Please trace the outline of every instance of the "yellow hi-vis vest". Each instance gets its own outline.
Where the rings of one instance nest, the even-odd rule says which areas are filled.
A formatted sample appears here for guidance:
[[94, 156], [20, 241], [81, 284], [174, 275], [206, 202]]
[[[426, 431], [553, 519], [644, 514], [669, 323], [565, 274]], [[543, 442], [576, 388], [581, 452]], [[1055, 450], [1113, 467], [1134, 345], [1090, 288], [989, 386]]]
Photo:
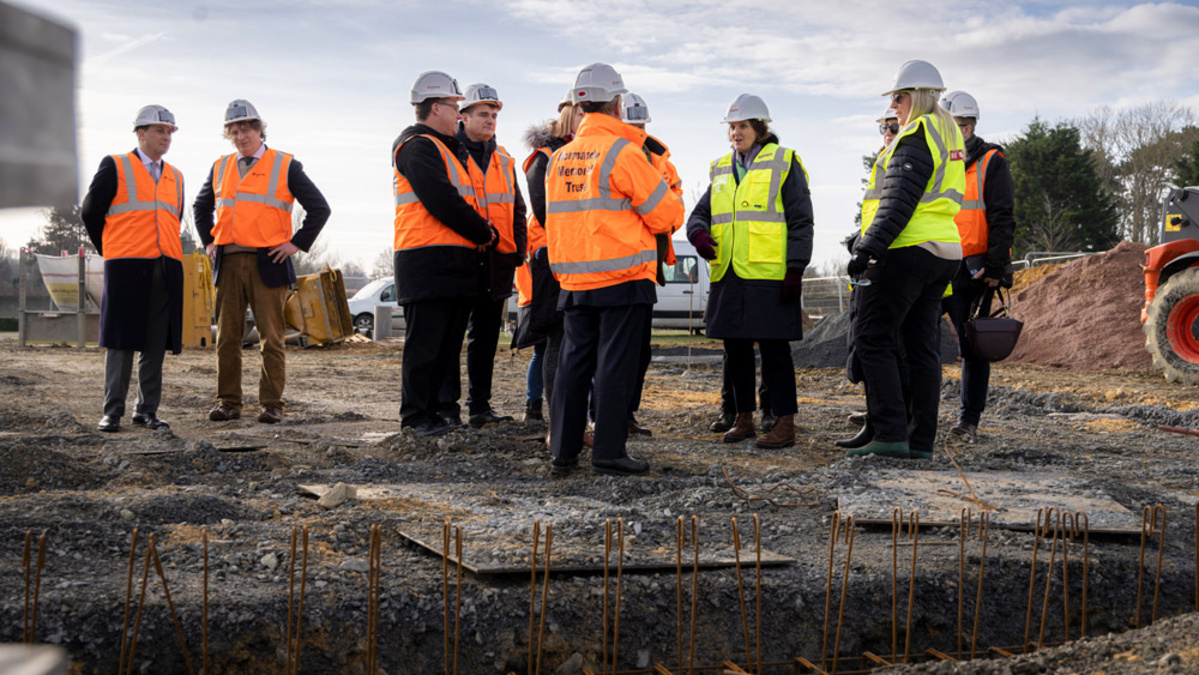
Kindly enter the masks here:
[[720, 281], [731, 264], [738, 277], [745, 279], [783, 280], [786, 274], [788, 229], [780, 190], [789, 173], [793, 158], [799, 159], [793, 150], [771, 143], [763, 147], [748, 167], [739, 184], [735, 179], [732, 152], [716, 160], [710, 166], [711, 191], [710, 196], [711, 220], [710, 232], [717, 245], [717, 259], [711, 262], [711, 281]]
[[[896, 148], [902, 138], [922, 131], [932, 154], [934, 169], [921, 199], [908, 223], [889, 247], [893, 249], [911, 246], [931, 241], [960, 243], [960, 234], [953, 218], [960, 210], [965, 190], [965, 155], [964, 142], [959, 129], [951, 123], [949, 130], [942, 130], [940, 119], [934, 115], [926, 114], [907, 124], [879, 157], [872, 168], [862, 207], [861, 231], [864, 235], [872, 224], [878, 209], [882, 190], [879, 183]], [[944, 141], [948, 134], [948, 146]]]

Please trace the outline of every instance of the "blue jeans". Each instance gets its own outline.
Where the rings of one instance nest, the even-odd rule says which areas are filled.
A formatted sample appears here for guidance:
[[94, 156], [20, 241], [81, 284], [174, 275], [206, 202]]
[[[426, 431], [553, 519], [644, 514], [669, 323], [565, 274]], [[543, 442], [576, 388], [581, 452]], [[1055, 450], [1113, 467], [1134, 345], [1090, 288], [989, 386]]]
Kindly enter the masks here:
[[544, 391], [544, 382], [542, 366], [543, 359], [546, 348], [546, 342], [542, 341], [534, 346], [533, 355], [529, 362], [526, 379], [526, 402], [530, 402], [542, 400]]

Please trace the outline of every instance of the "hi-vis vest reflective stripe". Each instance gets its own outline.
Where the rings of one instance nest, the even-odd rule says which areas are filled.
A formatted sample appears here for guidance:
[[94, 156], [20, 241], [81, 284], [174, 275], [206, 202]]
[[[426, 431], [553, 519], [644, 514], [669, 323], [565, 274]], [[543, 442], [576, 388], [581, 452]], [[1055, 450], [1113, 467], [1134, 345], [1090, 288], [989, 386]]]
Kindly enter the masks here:
[[268, 148], [243, 178], [239, 174], [239, 156], [235, 154], [224, 156], [214, 164], [212, 181], [217, 209], [217, 222], [213, 230], [214, 242], [219, 245], [230, 244], [251, 247], [272, 247], [290, 241], [292, 234], [292, 212], [294, 197], [288, 189], [287, 177], [292, 155]]
[[[474, 249], [476, 245], [468, 239], [458, 234], [429, 213], [412, 190], [410, 182], [400, 173], [395, 165], [393, 152], [393, 192], [395, 199], [394, 234], [394, 250], [408, 250], [432, 246], [454, 246]], [[418, 136], [426, 138], [433, 142], [441, 154], [451, 183], [455, 186], [460, 196], [473, 208], [477, 209], [475, 191], [467, 171], [452, 152], [436, 137], [426, 134], [419, 134], [405, 140], [405, 144]], [[395, 149], [397, 153], [402, 144]]]
[[484, 174], [471, 157], [466, 167], [476, 196], [476, 209], [484, 219], [489, 219], [499, 234], [496, 251], [500, 253], [515, 253], [514, 224], [515, 189], [514, 161], [502, 146], [497, 145], [491, 156], [489, 166]]
[[963, 249], [963, 256], [985, 254], [988, 250], [989, 226], [986, 218], [985, 191], [985, 177], [988, 165], [992, 158], [1000, 150], [992, 148], [966, 170], [965, 195], [961, 205], [961, 209], [954, 219], [958, 227]]
[[641, 215], [652, 213], [669, 191], [664, 181], [659, 180], [657, 187], [645, 202], [635, 207], [628, 197], [612, 196], [611, 175], [621, 152], [632, 145], [629, 140], [619, 137], [607, 148], [598, 147], [593, 136], [579, 137], [555, 153], [547, 172], [547, 232], [551, 246], [556, 252], [551, 258], [551, 268], [564, 290], [588, 290], [640, 279], [656, 279], [657, 251], [655, 237], [644, 227]]
[[174, 167], [163, 161], [161, 178], [156, 183], [135, 151], [124, 155], [112, 155], [117, 169], [118, 187], [106, 215], [102, 239], [105, 260], [124, 258], [154, 258], [166, 256], [181, 260], [180, 221], [183, 208], [183, 177]]
[[[875, 162], [863, 199], [861, 233], [865, 233], [872, 223], [877, 212], [882, 191], [878, 184], [887, 169], [887, 164], [902, 138], [922, 131], [932, 155], [934, 171], [910, 220], [889, 248], [900, 248], [932, 241], [957, 243], [961, 240], [953, 218], [959, 211], [965, 189], [965, 158], [964, 141], [955, 124], [949, 124], [949, 129], [941, 129], [941, 119], [930, 113], [908, 123]], [[945, 141], [945, 134], [949, 135], [948, 146]]]
[[731, 264], [737, 276], [746, 279], [782, 280], [786, 273], [788, 228], [780, 189], [789, 174], [793, 158], [799, 159], [793, 150], [771, 143], [763, 147], [748, 167], [740, 182], [735, 179], [732, 152], [714, 161], [710, 168], [711, 190], [711, 235], [717, 243], [717, 259], [710, 262], [713, 282], [721, 280]]

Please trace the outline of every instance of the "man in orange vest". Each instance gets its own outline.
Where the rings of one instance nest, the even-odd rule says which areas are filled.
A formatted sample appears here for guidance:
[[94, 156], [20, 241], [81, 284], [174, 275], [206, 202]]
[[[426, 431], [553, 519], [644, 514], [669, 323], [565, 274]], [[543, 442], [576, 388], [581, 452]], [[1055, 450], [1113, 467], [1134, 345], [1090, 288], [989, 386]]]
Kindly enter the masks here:
[[401, 425], [420, 436], [442, 435], [451, 428], [439, 412], [456, 400], [440, 400], [442, 385], [457, 373], [459, 355], [473, 304], [479, 294], [480, 254], [499, 243], [499, 233], [478, 208], [480, 196], [464, 163], [470, 158], [455, 134], [459, 118], [458, 102], [464, 98], [456, 80], [442, 71], [427, 71], [418, 77], [409, 94], [418, 121], [404, 130], [393, 145], [394, 239], [394, 264], [397, 299], [403, 309], [406, 329], [401, 371]]
[[117, 432], [124, 413], [135, 351], [140, 352], [138, 363], [138, 397], [132, 424], [150, 429], [169, 428], [169, 424], [157, 417], [162, 391], [162, 366], [167, 346], [177, 355], [181, 350], [183, 283], [180, 219], [184, 206], [183, 175], [162, 159], [170, 147], [173, 133], [178, 129], [173, 114], [161, 105], [148, 105], [139, 110], [133, 125], [139, 143], [131, 153], [104, 157], [81, 206], [81, 219], [97, 251], [104, 257], [104, 286], [101, 310], [100, 345], [106, 348], [105, 373], [105, 397], [103, 415], [97, 426], [102, 432]]
[[[474, 189], [476, 210], [494, 226], [498, 236], [496, 242], [477, 254], [477, 293], [470, 307], [467, 336], [468, 420], [471, 428], [479, 428], [487, 424], [512, 420], [513, 416], [497, 414], [490, 405], [494, 362], [506, 299], [511, 296], [515, 269], [523, 263], [523, 252], [526, 247], [526, 208], [515, 177], [515, 163], [504, 147], [497, 144], [495, 138], [498, 115], [503, 106], [495, 89], [485, 84], [472, 84], [467, 87], [456, 138], [466, 153], [464, 163]], [[458, 365], [455, 359], [452, 372], [440, 391], [439, 415], [452, 426], [460, 425], [458, 398], [462, 394]]]
[[564, 313], [564, 335], [551, 405], [552, 473], [566, 475], [577, 468], [586, 424], [589, 389], [595, 400], [595, 426], [592, 459], [593, 472], [613, 475], [630, 475], [648, 473], [649, 463], [626, 454], [628, 404], [635, 382], [642, 331], [656, 298], [657, 249], [655, 234], [669, 234], [683, 216], [683, 204], [642, 152], [647, 134], [621, 121], [621, 95], [627, 93], [620, 75], [610, 66], [598, 62], [583, 69], [576, 79], [573, 96], [586, 114], [574, 139], [554, 153], [547, 174], [547, 232], [550, 267], [562, 288], [559, 304]]
[[[963, 335], [963, 325], [971, 318], [973, 309], [978, 306], [983, 315], [989, 314], [996, 287], [1010, 287], [1012, 283], [1011, 248], [1014, 241], [1014, 183], [1001, 146], [988, 143], [974, 133], [979, 115], [977, 101], [965, 91], [954, 91], [945, 95], [940, 104], [950, 112], [961, 131], [967, 152], [966, 190], [961, 209], [955, 218], [962, 240], [963, 258], [952, 282], [953, 295], [943, 300], [943, 308], [949, 315], [958, 336]], [[962, 348], [960, 422], [949, 430], [955, 435], [973, 440], [985, 405], [989, 384], [990, 362], [975, 357]]]
[[[266, 126], [252, 103], [238, 98], [227, 106], [223, 135], [231, 141], [237, 152], [217, 159], [192, 208], [198, 234], [214, 264], [214, 282], [216, 286], [218, 404], [208, 412], [211, 421], [237, 420], [243, 406], [241, 379], [241, 352], [247, 306], [252, 312], [261, 341], [262, 363], [259, 386], [260, 423], [282, 422], [285, 384], [284, 307], [290, 285], [297, 281], [290, 257], [299, 251], [308, 251], [332, 213], [324, 197], [304, 172], [301, 164], [289, 154], [266, 146]], [[292, 233], [292, 208], [297, 200], [306, 213], [300, 230]]]

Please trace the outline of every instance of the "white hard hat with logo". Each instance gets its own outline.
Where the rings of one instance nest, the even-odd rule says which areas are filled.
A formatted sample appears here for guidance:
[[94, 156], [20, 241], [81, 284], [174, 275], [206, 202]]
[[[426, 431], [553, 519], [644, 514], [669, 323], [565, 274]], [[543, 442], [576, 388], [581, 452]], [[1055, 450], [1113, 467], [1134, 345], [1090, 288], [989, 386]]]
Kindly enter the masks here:
[[444, 72], [438, 71], [428, 71], [419, 75], [414, 83], [410, 92], [410, 103], [417, 104], [432, 98], [448, 98], [461, 101], [464, 97], [456, 80]]
[[941, 90], [945, 89], [942, 78], [939, 72], [931, 63], [921, 60], [910, 60], [901, 65], [891, 87], [881, 95], [886, 96], [902, 90], [926, 89]]
[[940, 102], [942, 107], [946, 109], [952, 117], [966, 117], [973, 118], [977, 121], [980, 117], [979, 108], [977, 103], [973, 96], [964, 91], [956, 90], [945, 95]]
[[758, 96], [747, 94], [741, 94], [731, 103], [722, 123], [729, 123], [754, 119], [759, 119], [765, 122], [771, 122], [770, 114], [764, 101]]
[[898, 119], [898, 113], [893, 107], [889, 106], [883, 113], [881, 117], [875, 120], [878, 123], [885, 123], [889, 119]]
[[642, 97], [634, 93], [630, 93], [622, 98], [622, 121], [631, 124], [643, 124], [651, 122], [648, 106]]
[[574, 104], [573, 93], [573, 88], [568, 89], [564, 96], [559, 102], [557, 108], [559, 112], [565, 107], [570, 106]]
[[178, 130], [174, 115], [164, 107], [160, 105], [153, 104], [142, 107], [137, 114], [134, 123], [135, 130], [139, 127], [156, 124], [166, 126], [173, 132]]
[[572, 91], [574, 103], [599, 102], [606, 102], [614, 100], [617, 96], [627, 93], [621, 75], [609, 65], [601, 63], [594, 63], [582, 69], [577, 77]]
[[466, 90], [465, 97], [465, 101], [461, 109], [464, 111], [468, 109], [472, 106], [481, 103], [487, 103], [493, 105], [498, 109], [502, 110], [503, 104], [498, 98], [498, 93], [496, 89], [486, 84], [479, 83], [469, 85]]
[[231, 124], [237, 122], [255, 120], [262, 120], [256, 109], [249, 101], [242, 99], [237, 99], [229, 103], [226, 110], [224, 120], [224, 124]]

